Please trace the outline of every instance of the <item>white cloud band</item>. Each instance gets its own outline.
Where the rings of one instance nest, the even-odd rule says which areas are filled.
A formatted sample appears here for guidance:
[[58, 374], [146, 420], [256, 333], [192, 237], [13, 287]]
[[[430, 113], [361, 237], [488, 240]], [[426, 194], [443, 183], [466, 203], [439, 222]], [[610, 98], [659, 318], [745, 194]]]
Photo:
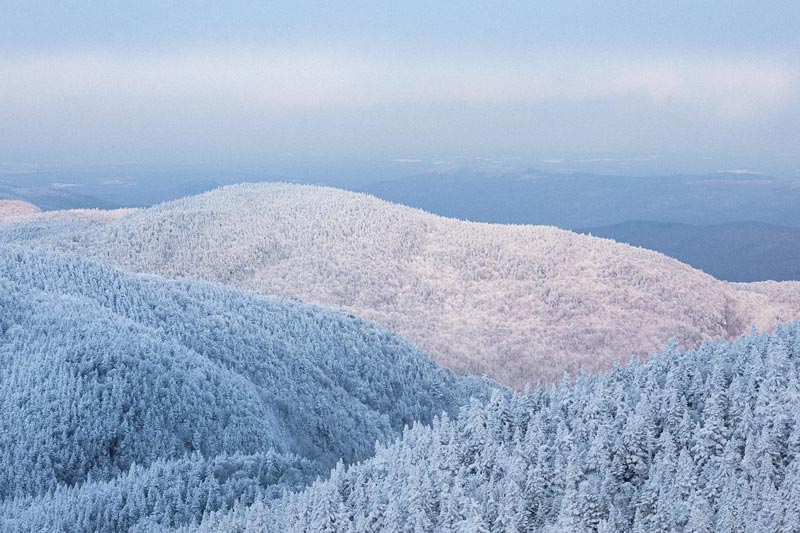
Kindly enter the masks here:
[[0, 58], [0, 106], [23, 113], [56, 113], [65, 106], [81, 111], [113, 114], [143, 108], [175, 113], [214, 112], [224, 113], [301, 112], [330, 109], [346, 109], [409, 103], [493, 106], [585, 103], [634, 99], [663, 113], [709, 113], [724, 120], [745, 121], [782, 110], [797, 96], [798, 74], [794, 65], [770, 59], [741, 59], [682, 56], [666, 57], [593, 56], [555, 53], [515, 59], [501, 58], [467, 59], [378, 57], [360, 54], [270, 49], [254, 50], [155, 52], [143, 55], [98, 53], [39, 54]]

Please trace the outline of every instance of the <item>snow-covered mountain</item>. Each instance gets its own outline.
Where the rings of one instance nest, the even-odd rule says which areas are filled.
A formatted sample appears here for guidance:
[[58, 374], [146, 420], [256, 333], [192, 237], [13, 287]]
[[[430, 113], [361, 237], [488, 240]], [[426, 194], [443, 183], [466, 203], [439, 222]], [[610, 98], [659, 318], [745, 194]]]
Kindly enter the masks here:
[[17, 512], [45, 494], [59, 494], [79, 486], [130, 487], [130, 478], [158, 483], [126, 494], [132, 501], [141, 496], [151, 511], [164, 488], [181, 479], [204, 499], [169, 519], [176, 524], [203, 516], [201, 512], [270, 493], [272, 484], [294, 487], [325, 473], [339, 460], [348, 462], [369, 457], [376, 441], [390, 442], [400, 435], [404, 426], [446, 412], [454, 413], [473, 396], [483, 397], [493, 385], [473, 378], [457, 377], [408, 342], [378, 325], [326, 309], [199, 282], [168, 281], [155, 276], [135, 277], [81, 258], [0, 246], [0, 531], [11, 531]]
[[539, 379], [557, 380], [564, 370], [608, 368], [612, 361], [626, 360], [633, 354], [644, 354], [674, 337], [682, 344], [697, 345], [702, 339], [738, 335], [752, 326], [771, 328], [777, 320], [790, 320], [800, 314], [800, 283], [731, 284], [721, 281], [659, 253], [550, 227], [473, 223], [440, 217], [361, 194], [322, 187], [279, 184], [250, 184], [230, 187], [137, 211], [118, 218], [50, 233], [37, 226], [6, 225], [0, 236], [61, 250], [70, 250], [134, 271], [215, 281], [257, 291], [337, 307], [381, 323], [407, 337], [454, 369], [483, 373], [517, 387]]
[[39, 208], [31, 203], [19, 200], [4, 200], [0, 199], [0, 219], [14, 217], [24, 216], [40, 212]]

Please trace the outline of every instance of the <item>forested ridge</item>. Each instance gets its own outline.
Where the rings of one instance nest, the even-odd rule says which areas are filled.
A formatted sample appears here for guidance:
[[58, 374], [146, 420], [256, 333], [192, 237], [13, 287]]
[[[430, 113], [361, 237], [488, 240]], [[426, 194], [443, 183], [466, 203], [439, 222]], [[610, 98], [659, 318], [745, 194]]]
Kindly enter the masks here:
[[[311, 306], [251, 295], [213, 285], [134, 277], [81, 259], [0, 248], [2, 386], [0, 390], [4, 475], [0, 519], [2, 531], [269, 532], [503, 532], [798, 531], [800, 517], [800, 324], [784, 325], [771, 334], [751, 334], [732, 341], [705, 342], [696, 350], [682, 351], [674, 345], [643, 363], [636, 360], [595, 376], [584, 372], [555, 386], [537, 386], [520, 394], [509, 392], [471, 379], [459, 379], [436, 367], [406, 343], [374, 325]], [[408, 394], [369, 410], [388, 383], [359, 366], [366, 385], [349, 390], [361, 400], [355, 404], [332, 392], [348, 381], [335, 372], [328, 381], [307, 382], [307, 395], [282, 383], [243, 391], [243, 380], [226, 389], [226, 368], [253, 381], [266, 374], [299, 380], [329, 355], [314, 352], [322, 341], [348, 369], [346, 339], [355, 343], [364, 328], [374, 353], [375, 374], [405, 375]], [[261, 356], [249, 358], [249, 333], [263, 339], [254, 315], [273, 336], [293, 343], [263, 343]], [[179, 348], [145, 344], [143, 333], [196, 347], [183, 372]], [[272, 409], [277, 395], [263, 400], [274, 386], [284, 401], [332, 412]], [[225, 352], [226, 332], [236, 332], [236, 353]], [[365, 433], [381, 441], [372, 454]], [[144, 384], [152, 380], [160, 389], [148, 390]], [[208, 371], [206, 360], [222, 363]]]
[[[475, 378], [459, 377], [439, 366], [411, 344], [376, 324], [310, 305], [252, 294], [205, 283], [170, 281], [157, 277], [135, 277], [80, 258], [0, 246], [0, 525], [0, 530], [122, 531], [154, 513], [168, 525], [201, 518], [203, 512], [278, 491], [273, 485], [296, 487], [326, 473], [337, 461], [353, 462], [370, 456], [376, 441], [391, 442], [407, 424], [456, 410], [472, 396], [484, 397], [491, 384]], [[46, 525], [19, 517], [42, 507]], [[126, 507], [127, 519], [121, 523], [111, 510]], [[56, 512], [59, 501], [72, 511]], [[184, 491], [207, 491], [190, 497]]]
[[378, 322], [410, 339], [453, 370], [484, 374], [521, 390], [528, 381], [558, 381], [563, 371], [602, 370], [635, 354], [643, 355], [675, 338], [683, 345], [695, 346], [705, 339], [740, 335], [753, 324], [766, 331], [779, 320], [794, 320], [800, 313], [800, 283], [731, 284], [719, 281], [684, 264], [654, 252], [551, 227], [479, 224], [444, 218], [363, 195], [330, 188], [271, 183], [234, 186], [105, 219], [98, 212], [88, 213], [86, 221], [53, 214], [0, 225], [0, 238], [33, 246], [79, 253], [130, 271], [213, 281], [270, 294], [336, 307]]
[[407, 430], [399, 443], [378, 449], [375, 457], [351, 468], [337, 467], [328, 479], [276, 503], [264, 502], [207, 517], [197, 532], [311, 531], [316, 532], [650, 532], [800, 532], [800, 325], [781, 326], [773, 335], [749, 335], [733, 342], [704, 343], [699, 349], [681, 352], [672, 347], [643, 364], [636, 361], [598, 376], [579, 375], [577, 381], [510, 397], [495, 396], [485, 407], [475, 403], [454, 419], [443, 417]]

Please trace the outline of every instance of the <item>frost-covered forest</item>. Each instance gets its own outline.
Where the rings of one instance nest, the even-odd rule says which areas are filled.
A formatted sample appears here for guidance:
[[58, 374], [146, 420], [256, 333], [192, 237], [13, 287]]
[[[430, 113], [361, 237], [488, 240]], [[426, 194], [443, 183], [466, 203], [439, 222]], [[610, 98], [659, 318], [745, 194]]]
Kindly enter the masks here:
[[[410, 533], [721, 532], [800, 532], [800, 321], [759, 334], [800, 311], [800, 283], [727, 284], [654, 252], [548, 227], [477, 224], [442, 218], [361, 195], [327, 188], [284, 185], [244, 185], [142, 210], [15, 213], [0, 223], [0, 532], [225, 533], [406, 532]], [[484, 372], [520, 389], [515, 391], [486, 378], [451, 371], [384, 324], [408, 335], [452, 369]], [[664, 348], [645, 362], [634, 356], [657, 344]], [[557, 372], [583, 367], [552, 385]]]
[[472, 397], [484, 397], [496, 386], [476, 378], [455, 376], [402, 338], [371, 322], [314, 306], [252, 294], [205, 283], [169, 281], [156, 277], [135, 277], [74, 256], [62, 256], [2, 246], [0, 250], [0, 512], [0, 531], [124, 531], [146, 517], [174, 525], [198, 520], [204, 512], [251, 500], [257, 495], [276, 495], [279, 487], [299, 487], [326, 473], [338, 461], [350, 462], [371, 456], [376, 441], [390, 442], [400, 435], [404, 426], [446, 412], [454, 413]]
[[6, 500], [0, 505], [2, 531], [121, 531], [189, 533], [258, 532], [649, 532], [653, 531], [722, 532], [799, 531], [800, 514], [800, 324], [779, 327], [774, 334], [752, 334], [730, 342], [706, 342], [696, 350], [680, 351], [673, 345], [645, 363], [634, 362], [596, 376], [582, 373], [575, 380], [511, 395], [499, 390], [487, 401], [475, 399], [456, 414], [436, 416], [431, 423], [406, 428], [398, 442], [378, 445], [373, 457], [349, 467], [341, 463], [304, 491], [310, 472], [318, 472], [308, 459], [274, 452], [205, 456], [199, 450], [171, 460], [158, 459], [145, 466], [135, 465], [108, 480], [91, 479], [76, 485], [61, 484], [52, 492]]
[[439, 418], [429, 426], [416, 425], [395, 445], [379, 448], [374, 458], [352, 468], [337, 467], [328, 479], [276, 503], [265, 502], [208, 517], [197, 532], [313, 531], [318, 532], [663, 532], [800, 532], [800, 325], [780, 327], [773, 335], [751, 335], [729, 343], [704, 343], [698, 350], [678, 352], [672, 347], [644, 364], [637, 363], [594, 377], [582, 373], [575, 382], [510, 397], [495, 396], [484, 408], [477, 404], [465, 409], [457, 419]]
[[800, 0], [775, 2], [486, 2], [64, 1], [0, 0], [0, 533], [800, 533], [800, 97]]
[[257, 291], [337, 307], [378, 322], [414, 341], [448, 367], [487, 375], [518, 388], [538, 380], [558, 381], [563, 371], [602, 370], [635, 354], [643, 355], [675, 338], [686, 346], [695, 346], [704, 339], [738, 335], [754, 324], [766, 330], [780, 320], [793, 320], [800, 312], [800, 283], [727, 284], [661, 254], [551, 227], [478, 224], [439, 217], [371, 197], [330, 188], [280, 184], [232, 186], [143, 210], [101, 217], [102, 212], [86, 212], [84, 218], [51, 214], [0, 225], [0, 239], [80, 253], [128, 270], [215, 281]]

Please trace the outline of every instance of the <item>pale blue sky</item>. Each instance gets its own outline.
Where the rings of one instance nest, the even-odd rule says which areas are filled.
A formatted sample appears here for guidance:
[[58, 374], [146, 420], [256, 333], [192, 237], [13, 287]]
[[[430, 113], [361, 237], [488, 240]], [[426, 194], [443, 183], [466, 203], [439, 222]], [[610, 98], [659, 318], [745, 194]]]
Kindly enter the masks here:
[[132, 48], [233, 42], [370, 46], [385, 48], [408, 47], [424, 50], [430, 47], [494, 49], [501, 53], [511, 49], [527, 51], [530, 47], [562, 45], [569, 47], [692, 49], [743, 54], [762, 51], [795, 52], [799, 50], [800, 9], [794, 0], [760, 2], [736, 0], [731, 1], [675, 0], [660, 2], [637, 0], [600, 2], [566, 0], [556, 2], [530, 1], [414, 1], [392, 2], [353, 0], [345, 2], [269, 1], [183, 2], [142, 1], [36, 1], [0, 2], [0, 41], [5, 49], [58, 49], [75, 47]]
[[528, 2], [310, 2], [0, 1], [0, 161], [113, 161], [259, 160], [278, 155], [320, 154], [372, 158], [452, 156], [550, 158], [571, 154], [632, 156], [658, 154], [792, 160], [800, 143], [800, 11], [798, 2], [693, 1]]

